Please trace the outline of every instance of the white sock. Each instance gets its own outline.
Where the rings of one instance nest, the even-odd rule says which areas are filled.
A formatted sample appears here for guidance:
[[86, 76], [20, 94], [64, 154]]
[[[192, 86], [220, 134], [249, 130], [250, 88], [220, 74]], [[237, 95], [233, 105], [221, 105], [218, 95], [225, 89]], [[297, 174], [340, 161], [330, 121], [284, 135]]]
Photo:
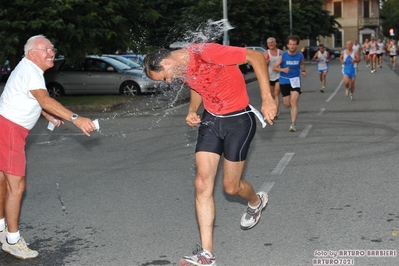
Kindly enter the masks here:
[[5, 218], [1, 218], [3, 219], [0, 219], [0, 231], [2, 231], [6, 228], [5, 225]]
[[[251, 206], [248, 202], [248, 206], [253, 209], [257, 209], [260, 205], [262, 202], [261, 200], [258, 205], [257, 203], [257, 206], [253, 207], [255, 206]], [[259, 199], [260, 199], [260, 198], [259, 197]]]
[[15, 244], [19, 241], [20, 237], [20, 232], [18, 231], [14, 233], [12, 233], [8, 232], [7, 235], [7, 240], [9, 244]]

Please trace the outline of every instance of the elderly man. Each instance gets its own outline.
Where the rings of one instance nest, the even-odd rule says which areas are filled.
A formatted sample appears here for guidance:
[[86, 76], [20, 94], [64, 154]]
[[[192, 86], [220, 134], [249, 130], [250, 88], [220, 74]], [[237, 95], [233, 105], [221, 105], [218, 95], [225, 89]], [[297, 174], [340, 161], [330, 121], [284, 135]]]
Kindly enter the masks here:
[[351, 41], [347, 41], [346, 44], [346, 48], [345, 50], [341, 52], [340, 59], [341, 63], [343, 67], [343, 74], [344, 84], [346, 89], [345, 92], [345, 96], [350, 96], [350, 100], [353, 101], [354, 99], [355, 84], [356, 76], [356, 69], [355, 64], [360, 62], [360, 59], [359, 52], [354, 50], [353, 47], [353, 42]]
[[18, 224], [21, 207], [21, 200], [26, 186], [25, 177], [26, 160], [25, 151], [26, 138], [38, 120], [41, 114], [58, 128], [66, 119], [74, 124], [88, 136], [91, 131], [95, 130], [95, 126], [91, 119], [82, 117], [65, 108], [58, 102], [49, 96], [45, 84], [43, 72], [52, 67], [56, 50], [51, 42], [41, 34], [30, 38], [24, 46], [25, 57], [19, 63], [10, 75], [0, 99], [0, 240], [3, 250], [21, 259], [30, 259], [38, 256], [38, 252], [28, 248], [26, 243], [20, 235]]

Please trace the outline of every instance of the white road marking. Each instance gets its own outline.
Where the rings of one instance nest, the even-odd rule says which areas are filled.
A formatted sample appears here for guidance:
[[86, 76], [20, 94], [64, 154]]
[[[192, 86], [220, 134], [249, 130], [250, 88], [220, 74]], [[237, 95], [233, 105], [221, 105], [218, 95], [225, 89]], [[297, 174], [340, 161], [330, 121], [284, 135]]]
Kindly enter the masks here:
[[265, 182], [261, 187], [261, 189], [259, 190], [266, 192], [268, 195], [275, 182]]
[[336, 89], [325, 102], [330, 102], [332, 98], [336, 95], [342, 85], [344, 81], [342, 79], [340, 83]]
[[321, 108], [318, 114], [316, 115], [322, 115], [324, 113], [325, 109], [326, 108]]
[[312, 127], [312, 125], [307, 125], [300, 134], [299, 137], [300, 138], [305, 138], [309, 132]]
[[272, 174], [281, 174], [282, 172], [285, 168], [291, 159], [293, 157], [294, 153], [286, 153], [275, 168], [272, 172]]

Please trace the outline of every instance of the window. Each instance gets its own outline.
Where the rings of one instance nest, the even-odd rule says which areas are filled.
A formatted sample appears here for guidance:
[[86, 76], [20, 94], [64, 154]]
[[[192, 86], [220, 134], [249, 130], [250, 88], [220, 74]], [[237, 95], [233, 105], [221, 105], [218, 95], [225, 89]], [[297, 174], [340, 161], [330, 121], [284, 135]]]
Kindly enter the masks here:
[[59, 71], [83, 71], [83, 66], [81, 62], [73, 63], [74, 64], [68, 63], [64, 61], [63, 65], [60, 66]]
[[342, 33], [340, 30], [339, 32], [334, 34], [334, 47], [343, 47], [342, 44]]
[[336, 17], [342, 17], [342, 2], [340, 1], [338, 2], [333, 2], [333, 4], [334, 6], [333, 5], [334, 15]]
[[370, 2], [366, 0], [363, 3], [363, 17], [365, 18], [369, 18], [370, 16]]

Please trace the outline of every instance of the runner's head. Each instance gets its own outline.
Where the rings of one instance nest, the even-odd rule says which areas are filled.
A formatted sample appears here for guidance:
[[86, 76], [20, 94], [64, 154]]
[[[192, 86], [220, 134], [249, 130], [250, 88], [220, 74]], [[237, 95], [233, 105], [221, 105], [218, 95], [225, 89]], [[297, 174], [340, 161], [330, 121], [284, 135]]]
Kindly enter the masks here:
[[287, 42], [287, 47], [289, 51], [289, 52], [294, 53], [292, 52], [296, 52], [298, 46], [300, 41], [300, 39], [298, 35], [290, 35], [289, 37], [288, 35]]
[[350, 40], [346, 42], [346, 46], [347, 50], [350, 50], [348, 51], [352, 50], [353, 44], [354, 43]]

